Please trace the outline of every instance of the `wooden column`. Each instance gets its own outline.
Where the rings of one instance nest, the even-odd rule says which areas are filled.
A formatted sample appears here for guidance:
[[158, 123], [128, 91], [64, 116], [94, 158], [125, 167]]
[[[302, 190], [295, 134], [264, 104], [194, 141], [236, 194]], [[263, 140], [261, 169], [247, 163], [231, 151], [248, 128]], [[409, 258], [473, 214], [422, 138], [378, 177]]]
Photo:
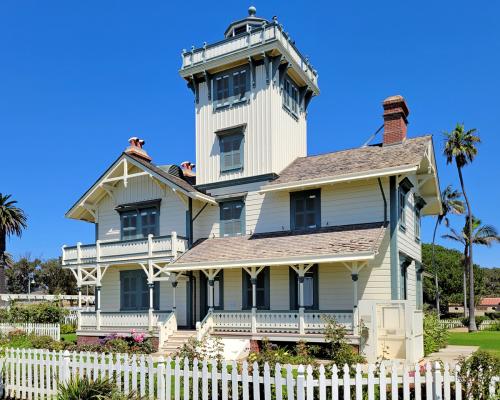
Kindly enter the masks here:
[[209, 278], [208, 282], [209, 286], [209, 312], [213, 312], [214, 306], [214, 278], [212, 277], [213, 278]]
[[173, 294], [172, 305], [172, 310], [176, 315], [176, 290], [178, 283], [177, 278], [177, 274], [172, 274], [174, 277], [172, 281], [172, 290]]
[[[350, 275], [353, 282], [353, 332], [355, 335], [358, 334], [359, 327], [358, 318], [358, 280], [359, 276], [357, 272]], [[357, 267], [356, 270], [357, 271]]]
[[95, 286], [95, 297], [96, 317], [96, 329], [100, 331], [101, 325], [101, 288], [100, 284]]
[[154, 282], [150, 282], [149, 284], [148, 282], [149, 296], [149, 300], [148, 319], [148, 324], [149, 330], [153, 329], [154, 306]]

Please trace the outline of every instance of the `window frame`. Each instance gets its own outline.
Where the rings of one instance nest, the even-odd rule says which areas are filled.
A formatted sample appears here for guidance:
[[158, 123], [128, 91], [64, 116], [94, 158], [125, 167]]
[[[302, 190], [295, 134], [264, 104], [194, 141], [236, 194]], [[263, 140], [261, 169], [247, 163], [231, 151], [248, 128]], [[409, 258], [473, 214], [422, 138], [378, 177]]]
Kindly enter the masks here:
[[400, 230], [405, 231], [406, 231], [406, 213], [407, 193], [406, 194], [405, 191], [400, 188], [398, 192], [398, 212], [399, 226]]
[[[120, 241], [137, 240], [146, 239], [147, 236], [142, 235], [142, 227], [143, 229], [141, 214], [142, 211], [151, 209], [156, 211], [156, 220], [155, 222], [153, 236], [159, 236], [160, 230], [160, 204], [161, 200], [156, 200], [152, 201], [148, 201], [139, 203], [127, 204], [116, 207], [116, 211], [119, 213], [120, 219]], [[124, 218], [133, 213], [137, 214], [136, 215], [135, 237], [125, 237], [124, 232]]]
[[[266, 266], [257, 276], [257, 310], [270, 310], [270, 268]], [[252, 310], [252, 287], [250, 275], [247, 272], [243, 271], [242, 284], [242, 310]], [[264, 304], [260, 308], [258, 305], [259, 292], [263, 292], [264, 300]], [[258, 288], [259, 278], [263, 279], [263, 288]]]
[[[219, 219], [219, 235], [222, 239], [222, 237], [233, 237], [242, 236], [246, 234], [245, 211], [245, 202], [243, 198], [233, 198], [219, 203], [220, 212]], [[241, 211], [239, 221], [240, 221], [240, 232], [226, 235], [224, 227], [225, 225], [222, 221], [229, 222], [235, 222], [239, 219], [232, 218], [234, 219], [222, 220], [223, 214], [223, 207], [229, 204], [234, 205], [241, 204]]]
[[[303, 231], [317, 229], [321, 227], [321, 189], [313, 189], [309, 190], [294, 192], [290, 192], [290, 229], [293, 231]], [[296, 201], [301, 198], [305, 199], [312, 195], [316, 195], [315, 206], [315, 227], [303, 227], [297, 228], [296, 223], [296, 217], [297, 213], [296, 206]], [[304, 210], [304, 216], [306, 213]], [[305, 217], [304, 222], [305, 224]]]
[[[136, 270], [130, 270], [120, 271], [120, 311], [147, 311], [149, 308], [149, 288], [146, 275], [142, 269], [138, 269]], [[134, 277], [139, 284], [134, 290], [130, 290], [130, 294], [135, 292], [137, 302], [135, 307], [127, 307], [124, 305], [125, 301], [125, 289], [124, 291], [125, 279], [128, 277]], [[154, 289], [153, 306], [154, 310], [159, 310], [160, 300], [160, 286], [157, 280], [154, 284]], [[142, 297], [146, 295], [146, 299], [145, 306]], [[144, 291], [144, 284], [146, 285], [146, 289]]]
[[294, 116], [298, 119], [300, 108], [300, 97], [299, 95], [300, 91], [298, 85], [291, 79], [289, 75], [284, 76], [282, 91], [283, 93], [283, 107], [288, 111]]
[[[239, 171], [243, 170], [244, 164], [244, 142], [245, 136], [243, 131], [237, 132], [228, 133], [228, 134], [219, 135], [219, 142], [220, 172], [223, 173], [230, 172]], [[227, 168], [225, 165], [225, 156], [230, 152], [233, 158], [237, 151], [239, 153], [240, 164], [233, 164]], [[225, 142], [229, 141], [234, 142], [239, 141], [239, 148], [236, 152], [234, 149], [229, 152], [225, 152], [224, 149]]]
[[[249, 95], [250, 89], [250, 66], [247, 64], [240, 66], [239, 67], [223, 71], [215, 75], [212, 79], [213, 107], [215, 111], [223, 109], [249, 101], [250, 97]], [[241, 77], [242, 74], [245, 74], [244, 87], [244, 92], [236, 94], [235, 91], [235, 87], [240, 87], [241, 81], [235, 86], [235, 76]], [[219, 90], [219, 82], [227, 78], [227, 97], [221, 98], [219, 96], [220, 91]]]
[[[299, 292], [298, 279], [299, 277], [297, 273], [294, 269], [290, 267], [289, 270], [289, 287], [290, 301], [289, 306], [291, 310], [298, 310], [299, 306], [298, 302]], [[313, 282], [313, 304], [310, 306], [305, 306], [304, 309], [307, 310], [319, 310], [319, 268], [318, 264], [314, 264], [306, 273], [306, 275], [312, 276]]]

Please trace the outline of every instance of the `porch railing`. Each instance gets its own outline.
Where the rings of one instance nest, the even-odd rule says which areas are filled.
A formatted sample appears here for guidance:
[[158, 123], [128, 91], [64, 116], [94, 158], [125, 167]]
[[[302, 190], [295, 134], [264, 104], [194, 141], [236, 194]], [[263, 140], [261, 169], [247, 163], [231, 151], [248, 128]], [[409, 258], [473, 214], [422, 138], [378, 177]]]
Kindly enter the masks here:
[[[329, 317], [334, 319], [349, 331], [353, 331], [353, 313], [350, 311], [284, 311], [262, 311], [258, 310], [255, 314], [251, 311], [214, 311], [211, 315], [211, 330], [215, 333], [228, 333], [235, 332], [265, 334], [273, 333], [296, 334], [320, 334], [324, 332], [327, 324], [324, 317]], [[203, 328], [204, 324], [199, 327]]]
[[[124, 311], [116, 312], [109, 312], [102, 311], [98, 312], [80, 312], [79, 329], [82, 330], [96, 330], [136, 328], [141, 329], [148, 329], [150, 325], [148, 311], [128, 312]], [[171, 311], [154, 311], [152, 314], [151, 326], [157, 330], [158, 326], [166, 322], [170, 315]]]
[[66, 266], [86, 264], [94, 264], [99, 262], [106, 263], [119, 262], [152, 258], [176, 258], [178, 254], [185, 252], [187, 248], [187, 239], [172, 232], [172, 235], [157, 236], [149, 235], [147, 238], [121, 241], [98, 241], [94, 244], [90, 244], [84, 245], [79, 243], [75, 246], [62, 246], [62, 264]]

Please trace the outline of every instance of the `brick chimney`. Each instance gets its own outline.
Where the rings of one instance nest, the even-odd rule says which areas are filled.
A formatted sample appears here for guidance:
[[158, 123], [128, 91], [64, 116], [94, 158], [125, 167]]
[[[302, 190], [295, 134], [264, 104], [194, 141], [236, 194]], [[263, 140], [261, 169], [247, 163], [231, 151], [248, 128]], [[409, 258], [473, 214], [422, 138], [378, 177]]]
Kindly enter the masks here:
[[148, 162], [151, 162], [151, 158], [143, 148], [145, 141], [136, 137], [132, 137], [128, 140], [129, 142], [129, 146], [125, 151], [125, 153], [138, 157]]
[[406, 139], [409, 110], [405, 100], [402, 96], [398, 95], [387, 97], [383, 102], [383, 107], [384, 111], [383, 115], [384, 121], [384, 131], [383, 144], [386, 145], [394, 144], [403, 142]]

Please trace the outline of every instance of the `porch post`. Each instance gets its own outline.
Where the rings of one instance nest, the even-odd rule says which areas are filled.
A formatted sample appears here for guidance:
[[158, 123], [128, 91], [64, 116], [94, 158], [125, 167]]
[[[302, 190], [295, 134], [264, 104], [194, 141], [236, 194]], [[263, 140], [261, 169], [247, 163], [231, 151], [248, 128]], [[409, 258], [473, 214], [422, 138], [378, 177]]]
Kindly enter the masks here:
[[257, 323], [256, 319], [257, 309], [257, 298], [256, 291], [257, 283], [257, 279], [256, 275], [254, 278], [252, 275], [251, 279], [252, 291], [252, 311], [251, 309], [252, 316], [251, 327], [252, 333], [257, 333]]
[[303, 335], [304, 334], [305, 334], [304, 311], [304, 270], [302, 266], [300, 266], [298, 271], [299, 275], [298, 279], [299, 285], [299, 294], [298, 298], [299, 312], [299, 334]]
[[178, 284], [177, 278], [177, 274], [171, 274], [175, 277], [174, 278], [172, 281], [172, 291], [173, 295], [172, 304], [172, 310], [176, 315], [176, 288]]
[[100, 284], [98, 287], [96, 284], [95, 288], [95, 292], [96, 320], [96, 329], [100, 331], [101, 325], [101, 288]]
[[148, 324], [149, 330], [153, 330], [154, 304], [154, 282], [150, 282], [149, 284], [148, 282], [149, 294], [149, 300], [148, 319]]
[[353, 269], [353, 273], [351, 274], [351, 278], [353, 282], [353, 334], [358, 334], [359, 327], [358, 314], [358, 280], [359, 276], [357, 271], [357, 267]]
[[78, 330], [81, 329], [81, 317], [82, 299], [81, 289], [82, 291], [81, 285], [77, 286], [78, 296], [78, 302], [77, 327]]
[[214, 278], [213, 276], [208, 280], [209, 288], [209, 312], [213, 312], [214, 306]]

